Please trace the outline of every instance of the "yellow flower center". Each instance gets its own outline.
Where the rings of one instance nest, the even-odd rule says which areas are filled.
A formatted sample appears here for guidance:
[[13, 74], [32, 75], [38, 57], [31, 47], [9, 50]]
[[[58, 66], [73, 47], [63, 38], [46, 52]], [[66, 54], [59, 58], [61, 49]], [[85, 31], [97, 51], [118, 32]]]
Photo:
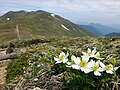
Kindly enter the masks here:
[[73, 60], [71, 60], [71, 64], [75, 64], [75, 61]]
[[92, 52], [87, 52], [87, 53], [90, 57], [92, 54]]
[[99, 67], [100, 66], [96, 65], [95, 66], [91, 68], [95, 71], [97, 71]]
[[81, 61], [80, 64], [81, 67], [85, 67], [87, 64], [87, 62], [85, 61]]
[[60, 55], [59, 58], [60, 60], [64, 60], [65, 57], [64, 54]]
[[109, 70], [113, 67], [110, 65], [106, 65], [106, 69]]

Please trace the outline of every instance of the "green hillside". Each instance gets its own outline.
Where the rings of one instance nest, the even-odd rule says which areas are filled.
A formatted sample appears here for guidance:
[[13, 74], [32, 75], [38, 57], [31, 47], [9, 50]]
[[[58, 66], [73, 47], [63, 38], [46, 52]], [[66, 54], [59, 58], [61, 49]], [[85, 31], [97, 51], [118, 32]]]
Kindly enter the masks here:
[[[55, 15], [51, 13], [40, 10], [38, 11], [30, 11], [32, 12], [21, 11], [15, 12], [11, 11], [7, 13], [0, 17], [0, 42], [6, 42], [12, 40], [17, 40], [18, 38], [18, 32], [19, 34], [20, 39], [25, 39], [47, 37], [60, 37], [64, 36], [71, 37], [90, 36], [94, 36], [94, 35], [81, 28], [73, 23], [57, 15]], [[9, 19], [9, 20], [6, 19], [10, 18]]]

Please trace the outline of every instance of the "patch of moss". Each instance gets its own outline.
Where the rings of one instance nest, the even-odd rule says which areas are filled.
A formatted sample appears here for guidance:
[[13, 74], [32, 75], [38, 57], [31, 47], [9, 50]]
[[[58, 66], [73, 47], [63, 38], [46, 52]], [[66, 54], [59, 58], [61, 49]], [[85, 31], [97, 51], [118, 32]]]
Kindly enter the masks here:
[[17, 58], [12, 60], [9, 64], [7, 68], [6, 82], [9, 83], [10, 81], [11, 80], [12, 80], [17, 77], [18, 77], [23, 74], [25, 69], [28, 65], [28, 60], [30, 55], [28, 54], [24, 54], [17, 57]]

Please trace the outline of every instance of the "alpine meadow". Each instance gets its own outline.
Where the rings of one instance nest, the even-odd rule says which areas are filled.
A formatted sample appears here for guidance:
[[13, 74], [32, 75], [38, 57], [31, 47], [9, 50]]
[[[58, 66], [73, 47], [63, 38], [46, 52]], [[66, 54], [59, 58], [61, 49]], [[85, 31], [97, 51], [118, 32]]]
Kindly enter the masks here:
[[93, 0], [59, 0], [61, 1], [54, 0], [19, 0], [21, 1], [13, 0], [2, 0], [0, 3], [1, 6], [0, 11], [0, 90], [120, 90], [120, 16], [120, 0], [103, 0], [99, 1]]

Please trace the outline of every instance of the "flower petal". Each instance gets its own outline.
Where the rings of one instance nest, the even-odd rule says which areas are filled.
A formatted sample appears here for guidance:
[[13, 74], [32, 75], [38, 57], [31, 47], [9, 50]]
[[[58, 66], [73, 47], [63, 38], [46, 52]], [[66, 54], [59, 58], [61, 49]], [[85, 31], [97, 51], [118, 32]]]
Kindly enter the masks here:
[[83, 73], [88, 73], [92, 71], [88, 68], [84, 68], [86, 67], [82, 68], [84, 67], [79, 68], [81, 69], [81, 71], [85, 72]]
[[120, 67], [114, 67], [115, 71]]
[[97, 71], [103, 72], [105, 69], [104, 69], [100, 67], [99, 67]]
[[71, 57], [72, 60], [75, 60], [76, 58], [73, 54]]
[[83, 55], [87, 55], [87, 53], [86, 52], [82, 52]]
[[76, 65], [75, 65], [70, 66], [74, 69], [75, 69], [79, 70], [80, 68], [80, 66]]
[[65, 59], [61, 62], [65, 63], [69, 60], [67, 59]]
[[67, 65], [65, 66], [71, 68], [73, 66], [69, 65]]
[[95, 65], [95, 61], [91, 60], [92, 61], [88, 62], [87, 67], [91, 68], [92, 67]]
[[79, 65], [80, 61], [80, 58], [78, 56], [75, 60], [75, 64]]
[[55, 57], [54, 58], [55, 61], [59, 61], [59, 59]]
[[67, 65], [71, 65], [71, 62], [67, 62]]
[[84, 72], [87, 73], [91, 72], [92, 71], [88, 68], [84, 68]]
[[89, 47], [87, 51], [89, 54], [91, 51], [91, 49]]
[[94, 75], [99, 76], [101, 76], [101, 73], [97, 71], [94, 71]]
[[100, 66], [103, 68], [105, 68], [105, 65], [101, 62], [100, 61]]
[[65, 57], [66, 59], [69, 55], [68, 51], [67, 54], [66, 53]]
[[93, 56], [96, 52], [96, 48], [95, 46], [92, 52]]
[[97, 51], [96, 56], [100, 56], [100, 53], [98, 52]]
[[107, 73], [112, 74], [113, 74], [113, 71], [109, 70], [106, 70]]
[[84, 59], [87, 63], [89, 60], [89, 56], [87, 55], [81, 56], [83, 61]]
[[61, 63], [63, 62], [60, 60], [56, 62], [56, 64]]
[[99, 65], [100, 64], [100, 60], [99, 59], [96, 63], [96, 65]]

